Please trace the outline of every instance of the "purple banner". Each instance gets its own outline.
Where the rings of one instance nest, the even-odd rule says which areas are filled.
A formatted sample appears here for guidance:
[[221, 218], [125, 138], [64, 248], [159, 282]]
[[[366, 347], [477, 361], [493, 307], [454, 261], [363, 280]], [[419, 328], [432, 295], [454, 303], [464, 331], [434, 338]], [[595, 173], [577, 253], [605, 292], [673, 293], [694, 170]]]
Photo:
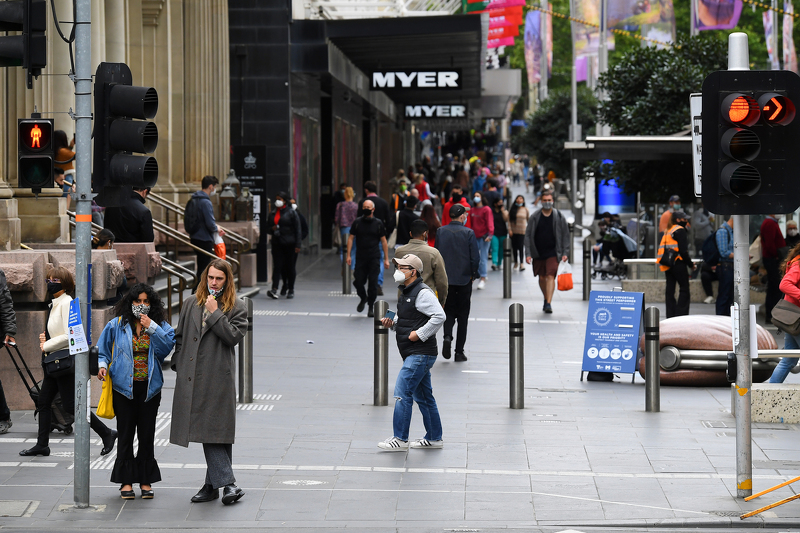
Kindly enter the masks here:
[[793, 37], [793, 25], [794, 21], [793, 12], [793, 6], [791, 2], [784, 2], [784, 9], [785, 13], [783, 19], [783, 54], [784, 70], [788, 70], [797, 73], [798, 69], [797, 57]]
[[525, 21], [524, 42], [524, 50], [528, 79], [529, 88], [541, 80], [541, 74], [540, 69], [542, 48], [540, 28], [541, 19], [539, 11], [532, 10], [527, 13]]
[[731, 29], [735, 28], [738, 23], [742, 9], [742, 0], [690, 0], [695, 2], [696, 8], [694, 25], [697, 30], [708, 30]]

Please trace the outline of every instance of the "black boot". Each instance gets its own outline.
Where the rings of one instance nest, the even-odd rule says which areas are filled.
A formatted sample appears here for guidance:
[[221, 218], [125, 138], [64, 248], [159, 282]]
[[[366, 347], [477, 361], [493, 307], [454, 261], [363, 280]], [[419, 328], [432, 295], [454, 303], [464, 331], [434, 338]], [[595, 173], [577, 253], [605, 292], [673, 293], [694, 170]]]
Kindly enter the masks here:
[[211, 485], [205, 484], [198, 492], [196, 495], [191, 498], [191, 502], [197, 503], [208, 502], [219, 498], [219, 491], [212, 488]]

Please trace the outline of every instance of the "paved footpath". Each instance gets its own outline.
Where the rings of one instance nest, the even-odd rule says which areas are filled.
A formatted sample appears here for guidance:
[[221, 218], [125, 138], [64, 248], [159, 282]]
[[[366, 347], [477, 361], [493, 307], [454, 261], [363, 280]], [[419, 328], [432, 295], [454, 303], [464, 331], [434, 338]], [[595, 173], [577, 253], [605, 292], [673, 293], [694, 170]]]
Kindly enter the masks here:
[[[300, 276], [295, 300], [255, 298], [255, 402], [238, 410], [234, 461], [238, 483], [248, 494], [237, 504], [226, 508], [220, 503], [192, 504], [188, 501], [204, 481], [204, 460], [199, 444], [185, 449], [168, 444], [174, 374], [168, 371], [158, 423], [156, 449], [164, 480], [154, 486], [156, 499], [123, 502], [108, 479], [114, 456], [99, 458], [99, 442], [92, 444], [91, 510], [73, 509], [72, 440], [54, 434], [51, 457], [21, 458], [16, 453], [34, 442], [35, 426], [31, 410], [14, 412], [11, 432], [0, 437], [0, 516], [2, 530], [209, 530], [268, 529], [278, 531], [325, 531], [345, 529], [368, 532], [498, 531], [506, 528], [527, 531], [668, 531], [705, 527], [728, 529], [759, 527], [777, 531], [800, 530], [800, 506], [793, 502], [742, 522], [737, 515], [795, 493], [790, 486], [753, 502], [736, 499], [734, 433], [727, 388], [661, 388], [661, 413], [644, 413], [644, 380], [621, 374], [612, 384], [579, 381], [586, 304], [581, 301], [580, 268], [576, 268], [576, 290], [555, 295], [552, 316], [541, 313], [541, 296], [530, 270], [514, 273], [514, 301], [525, 304], [525, 410], [509, 410], [507, 318], [510, 300], [502, 300], [501, 272], [492, 272], [486, 290], [474, 292], [465, 364], [439, 359], [432, 371], [434, 390], [443, 419], [445, 448], [437, 451], [380, 452], [375, 444], [391, 435], [392, 407], [373, 407], [373, 321], [355, 311], [358, 298], [342, 296], [337, 257], [327, 253]], [[754, 488], [760, 490], [798, 475], [798, 425], [758, 424], [753, 429]], [[389, 363], [390, 391], [401, 362], [392, 336]], [[425, 433], [416, 408], [410, 436], [417, 439]], [[693, 312], [712, 312], [712, 306], [693, 305]]]

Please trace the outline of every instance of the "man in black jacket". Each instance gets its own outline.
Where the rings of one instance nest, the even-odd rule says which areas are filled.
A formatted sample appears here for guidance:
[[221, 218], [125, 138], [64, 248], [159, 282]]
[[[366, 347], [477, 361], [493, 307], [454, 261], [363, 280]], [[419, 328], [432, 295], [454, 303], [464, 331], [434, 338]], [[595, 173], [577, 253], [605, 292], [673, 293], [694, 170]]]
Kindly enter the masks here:
[[[381, 260], [381, 256], [388, 257], [388, 245], [383, 222], [374, 216], [375, 207], [372, 200], [368, 199], [363, 202], [363, 216], [358, 217], [351, 226], [347, 244], [346, 262], [349, 267], [352, 263], [352, 254], [353, 244], [357, 242], [356, 253], [356, 263], [354, 275], [354, 282], [360, 301], [356, 308], [359, 313], [363, 311], [365, 305], [369, 304], [368, 316], [373, 317], [373, 305], [377, 297], [378, 276], [381, 268], [388, 268], [389, 264], [387, 259]], [[368, 281], [368, 289], [365, 290], [364, 286]]]
[[[394, 214], [389, 207], [388, 203], [377, 195], [377, 185], [372, 181], [367, 181], [364, 185], [364, 191], [365, 197], [359, 203], [359, 208], [358, 215], [363, 216], [363, 205], [365, 200], [369, 199], [374, 204], [374, 216], [383, 223], [387, 240], [395, 228], [395, 221]], [[383, 295], [382, 287], [384, 278], [384, 262], [389, 260], [383, 256], [383, 251], [381, 248], [381, 258], [380, 269], [378, 279], [378, 295]]]
[[[379, 448], [388, 451], [406, 451], [410, 448], [423, 449], [437, 449], [443, 447], [441, 422], [437, 405], [432, 393], [430, 368], [434, 365], [438, 353], [436, 334], [445, 319], [445, 314], [433, 290], [422, 282], [423, 264], [417, 255], [408, 254], [393, 260], [396, 265], [395, 280], [402, 283], [395, 320], [384, 317], [380, 320], [384, 327], [395, 329], [398, 349], [403, 360], [403, 365], [397, 378], [394, 394], [396, 400], [393, 417], [393, 436], [378, 444]], [[414, 400], [418, 404], [426, 431], [425, 437], [409, 443], [409, 432]]]
[[[12, 297], [8, 288], [4, 272], [0, 269], [0, 338], [4, 338], [3, 343], [7, 346], [16, 344], [14, 337], [17, 332], [16, 320]], [[1, 383], [0, 384], [0, 434], [6, 434], [12, 425], [10, 418], [10, 413]]]
[[417, 204], [417, 198], [410, 196], [405, 200], [405, 208], [399, 211], [397, 215], [397, 229], [396, 246], [407, 245], [410, 239], [411, 223], [420, 218], [414, 211]]
[[456, 341], [455, 362], [465, 362], [467, 358], [464, 352], [469, 318], [473, 280], [478, 277], [477, 273], [480, 259], [476, 237], [473, 230], [464, 226], [467, 215], [467, 208], [460, 203], [450, 206], [449, 214], [452, 222], [437, 231], [435, 246], [439, 251], [444, 261], [448, 280], [448, 295], [445, 306], [446, 319], [444, 323], [443, 354], [444, 359], [450, 359], [453, 326], [458, 319], [458, 331]]
[[145, 242], [154, 242], [154, 236], [152, 215], [150, 211], [145, 205], [146, 198], [151, 188], [133, 188], [128, 199], [122, 206], [106, 208], [104, 219], [105, 228], [109, 229], [116, 237], [115, 242], [120, 243]]
[[289, 193], [279, 192], [274, 203], [276, 209], [268, 216], [267, 225], [270, 229], [273, 262], [272, 281], [272, 289], [267, 292], [267, 296], [273, 299], [279, 299], [278, 290], [281, 279], [285, 274], [288, 293], [286, 298], [290, 299], [294, 297], [294, 284], [296, 275], [294, 259], [294, 254], [299, 253], [302, 239], [300, 220], [296, 212], [291, 208]]

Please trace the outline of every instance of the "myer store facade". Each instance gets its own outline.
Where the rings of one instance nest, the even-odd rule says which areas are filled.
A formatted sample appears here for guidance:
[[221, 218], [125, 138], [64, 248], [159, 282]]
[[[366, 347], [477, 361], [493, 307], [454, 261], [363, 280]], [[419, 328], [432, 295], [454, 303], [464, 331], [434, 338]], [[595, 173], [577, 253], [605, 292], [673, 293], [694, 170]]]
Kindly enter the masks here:
[[[470, 129], [469, 101], [480, 101], [488, 20], [480, 15], [362, 20], [288, 20], [289, 11], [271, 10], [272, 17], [257, 17], [245, 0], [229, 0], [231, 33], [231, 142], [234, 152], [247, 155], [254, 148], [267, 159], [263, 172], [262, 220], [266, 217], [267, 201], [282, 189], [294, 195], [310, 226], [308, 247], [314, 252], [332, 246], [333, 194], [342, 182], [354, 188], [360, 197], [366, 180], [377, 181], [380, 195], [388, 200], [392, 192], [389, 183], [396, 171], [417, 160], [414, 124], [433, 120]], [[267, 275], [265, 246], [260, 246], [258, 280], [265, 280]]]

